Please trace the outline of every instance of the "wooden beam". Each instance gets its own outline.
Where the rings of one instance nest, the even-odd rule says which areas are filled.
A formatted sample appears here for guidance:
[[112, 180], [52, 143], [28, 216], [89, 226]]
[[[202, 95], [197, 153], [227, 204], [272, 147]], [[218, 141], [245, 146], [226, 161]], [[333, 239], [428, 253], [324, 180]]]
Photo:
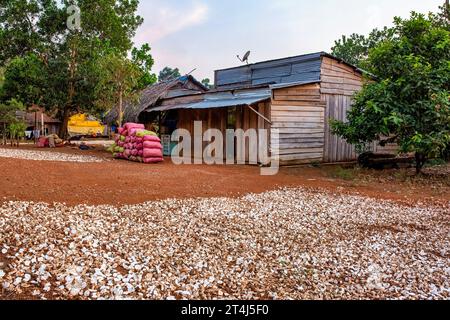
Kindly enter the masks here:
[[251, 106], [248, 107], [259, 116], [269, 123], [270, 124], [272, 124], [272, 122], [266, 117], [257, 111]]

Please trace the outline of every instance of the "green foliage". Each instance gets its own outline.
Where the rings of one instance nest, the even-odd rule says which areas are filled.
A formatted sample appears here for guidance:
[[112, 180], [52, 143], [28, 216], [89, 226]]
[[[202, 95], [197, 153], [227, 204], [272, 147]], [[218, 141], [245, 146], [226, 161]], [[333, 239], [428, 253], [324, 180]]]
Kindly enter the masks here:
[[8, 124], [14, 122], [16, 119], [16, 112], [21, 111], [25, 109], [22, 103], [18, 101], [15, 99], [10, 99], [12, 100], [5, 102], [7, 103], [0, 103], [0, 122]]
[[[375, 29], [366, 36], [355, 33], [349, 36], [342, 35], [341, 39], [337, 40], [331, 50], [332, 54], [337, 57], [342, 59], [348, 63], [355, 65], [365, 70], [370, 71], [370, 63], [367, 62], [368, 57], [371, 50], [385, 42], [391, 41], [396, 35], [396, 28], [391, 28], [385, 27], [381, 29]], [[429, 13], [429, 19], [433, 26], [446, 29], [446, 30], [450, 31], [449, 8], [444, 3], [444, 6], [440, 7], [437, 14]]]
[[416, 154], [417, 170], [420, 171], [427, 159], [443, 156], [450, 144], [450, 106], [449, 102], [450, 70], [450, 31], [435, 23], [433, 14], [427, 17], [413, 12], [411, 18], [406, 20], [396, 17], [393, 37], [380, 43], [369, 52], [367, 63], [370, 71], [377, 77], [376, 81], [365, 84], [362, 91], [355, 96], [353, 108], [348, 114], [348, 124], [333, 120], [332, 125], [334, 132], [357, 146], [360, 151], [365, 149], [370, 142], [377, 140], [399, 143], [401, 152], [407, 153], [412, 152]]
[[115, 53], [112, 53], [104, 57], [97, 63], [100, 76], [96, 89], [98, 98], [96, 104], [102, 109], [108, 110], [114, 107], [119, 107], [119, 121], [121, 124], [123, 107], [124, 100], [129, 100], [133, 98], [136, 88], [138, 87], [143, 75], [142, 69], [126, 57]]
[[[136, 13], [139, 0], [76, 0], [81, 12], [81, 29], [70, 31], [67, 26], [68, 13], [65, 9], [75, 1], [64, 0], [60, 6], [56, 0], [10, 0], [0, 2], [0, 63], [6, 64], [4, 88], [0, 94], [0, 101], [6, 101], [12, 98], [18, 98], [26, 105], [38, 104], [53, 113], [57, 113], [63, 121], [61, 136], [66, 136], [68, 119], [74, 113], [80, 112], [100, 115], [106, 106], [97, 102], [103, 99], [103, 91], [99, 90], [99, 83], [104, 82], [105, 73], [98, 66], [98, 62], [108, 58], [111, 54], [126, 56], [132, 50], [132, 40], [137, 29], [144, 21]], [[136, 88], [155, 81], [155, 76], [149, 72], [154, 62], [149, 52], [151, 48], [147, 45], [132, 51], [135, 63], [142, 73], [140, 81]]]
[[0, 66], [0, 95], [1, 93], [1, 89], [3, 86], [5, 78], [4, 74], [5, 72], [5, 68], [2, 66]]
[[1, 100], [6, 101], [6, 100], [15, 99], [26, 102], [30, 105], [43, 103], [45, 96], [43, 90], [46, 90], [42, 85], [48, 79], [46, 75], [47, 71], [42, 61], [33, 53], [29, 53], [24, 56], [14, 58], [9, 62], [5, 71], [5, 78], [1, 92]]
[[133, 48], [132, 53], [132, 60], [135, 65], [139, 68], [142, 74], [137, 84], [137, 89], [142, 89], [157, 82], [157, 78], [156, 74], [152, 73], [151, 71], [154, 64], [154, 60], [150, 52], [151, 50], [149, 44], [143, 44], [140, 49]]
[[25, 135], [25, 131], [27, 127], [26, 123], [25, 123], [22, 121], [15, 121], [11, 123], [10, 123], [8, 127], [8, 131], [10, 135], [10, 138], [14, 140], [15, 139], [20, 139], [24, 137]]
[[332, 54], [337, 57], [342, 59], [348, 63], [355, 65], [363, 69], [367, 67], [366, 63], [365, 63], [371, 49], [375, 47], [382, 42], [391, 39], [393, 35], [393, 29], [385, 27], [381, 30], [375, 29], [367, 36], [357, 34], [353, 34], [348, 37], [344, 35], [342, 38], [336, 41], [332, 49]]
[[[4, 103], [0, 103], [0, 131], [2, 134], [2, 140], [3, 144], [6, 144], [6, 135], [9, 134], [13, 139], [22, 137], [22, 134], [24, 134], [26, 127], [20, 126], [20, 124], [25, 124], [17, 119], [17, 112], [25, 109], [22, 103], [14, 99], [11, 100]], [[23, 131], [20, 130], [23, 128]]]
[[181, 77], [181, 76], [180, 72], [178, 68], [173, 69], [169, 67], [165, 67], [164, 69], [160, 71], [158, 78], [158, 81], [161, 82], [170, 80], [175, 79]]
[[333, 169], [330, 173], [331, 177], [335, 178], [336, 179], [340, 179], [348, 181], [354, 180], [356, 178], [354, 169], [347, 169], [340, 166], [333, 168]]
[[211, 89], [212, 87], [211, 82], [209, 78], [206, 78], [201, 81], [201, 82], [206, 88]]
[[35, 29], [37, 26], [32, 22], [40, 19], [41, 13], [44, 9], [43, 1], [33, 0], [2, 0], [0, 3], [0, 64], [4, 65], [9, 59], [32, 52], [40, 46], [41, 40], [41, 36]]

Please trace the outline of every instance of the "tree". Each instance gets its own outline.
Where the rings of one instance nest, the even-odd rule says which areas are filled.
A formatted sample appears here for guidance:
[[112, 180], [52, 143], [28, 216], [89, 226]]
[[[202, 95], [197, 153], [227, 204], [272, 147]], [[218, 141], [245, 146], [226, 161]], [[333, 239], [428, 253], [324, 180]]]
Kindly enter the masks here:
[[[14, 0], [10, 1], [2, 1], [0, 9], [1, 43], [0, 56], [3, 62], [9, 62], [17, 58], [25, 60], [7, 65], [5, 85], [17, 90], [4, 90], [3, 100], [18, 97], [27, 105], [31, 105], [38, 100], [40, 105], [49, 111], [57, 111], [62, 122], [60, 137], [67, 137], [67, 127], [70, 116], [79, 112], [90, 112], [98, 114], [105, 110], [98, 109], [97, 85], [101, 75], [95, 63], [112, 52], [118, 52], [125, 56], [132, 48], [132, 40], [138, 27], [142, 24], [142, 18], [135, 14], [139, 0], [104, 0], [100, 1], [84, 0], [75, 1], [81, 12], [81, 28], [69, 30], [67, 23], [68, 18], [67, 7], [74, 1], [63, 0], [64, 6], [58, 6], [55, 0]], [[33, 62], [33, 67], [39, 68], [39, 72], [21, 72], [23, 63]], [[29, 75], [46, 75], [42, 82], [30, 81]], [[28, 86], [31, 90], [25, 90], [21, 84]], [[24, 97], [21, 96], [25, 92], [32, 92]], [[10, 37], [21, 41], [9, 41]], [[15, 75], [14, 79], [8, 78], [11, 74]]]
[[19, 111], [23, 111], [24, 107], [22, 103], [14, 99], [10, 100], [5, 103], [0, 103], [0, 123], [2, 126], [2, 136], [3, 144], [6, 144], [6, 135], [11, 124], [16, 123], [17, 121], [16, 113]]
[[3, 65], [12, 58], [23, 55], [38, 50], [41, 44], [41, 36], [37, 29], [36, 21], [40, 20], [42, 12], [47, 9], [47, 5], [45, 1], [33, 0], [2, 0], [0, 3], [0, 64]]
[[334, 133], [340, 135], [350, 143], [356, 145], [360, 151], [371, 142], [377, 141], [397, 143], [403, 153], [415, 152], [417, 173], [419, 173], [429, 158], [442, 157], [450, 146], [450, 106], [449, 102], [450, 76], [450, 31], [441, 25], [435, 25], [435, 15], [431, 14], [427, 17], [413, 12], [410, 19], [404, 20], [400, 18], [394, 18], [393, 38], [380, 43], [370, 51], [367, 62], [369, 69], [375, 76], [375, 81], [367, 82], [354, 98], [353, 108], [348, 114], [348, 123], [333, 121], [332, 126]]
[[43, 100], [45, 87], [44, 85], [48, 83], [49, 76], [47, 73], [47, 69], [42, 61], [33, 53], [29, 53], [22, 57], [16, 57], [9, 62], [5, 70], [4, 77], [4, 81], [0, 91], [0, 100], [7, 101], [14, 99], [21, 101], [26, 101], [28, 105], [38, 105], [44, 102]]
[[181, 77], [181, 76], [180, 72], [178, 68], [173, 69], [169, 67], [165, 67], [164, 69], [160, 71], [158, 78], [158, 81], [161, 82], [170, 80], [175, 79]]
[[371, 49], [375, 47], [383, 41], [391, 39], [393, 35], [393, 29], [385, 27], [381, 30], [375, 29], [367, 36], [357, 34], [353, 34], [348, 37], [344, 35], [341, 39], [337, 40], [332, 48], [332, 54], [337, 57], [349, 63], [364, 69], [367, 67], [365, 63]]
[[157, 78], [156, 74], [152, 73], [151, 71], [154, 64], [154, 60], [150, 53], [151, 49], [149, 44], [145, 44], [139, 49], [135, 47], [132, 51], [132, 60], [135, 65], [139, 68], [142, 74], [137, 84], [137, 89], [142, 89], [157, 82]]
[[137, 65], [125, 57], [118, 54], [111, 53], [107, 56], [102, 58], [98, 65], [101, 73], [100, 81], [97, 86], [98, 94], [99, 97], [96, 103], [105, 110], [113, 106], [117, 106], [118, 108], [119, 120], [118, 118], [119, 125], [122, 125], [123, 119], [123, 101], [132, 99], [135, 91], [139, 84], [145, 74]]
[[448, 30], [450, 30], [450, 1], [446, 0], [444, 4], [439, 8], [439, 12], [435, 15], [434, 16], [434, 21], [435, 25], [440, 26], [447, 29]]
[[[393, 37], [396, 29], [385, 27], [381, 29], [375, 29], [366, 36], [355, 33], [349, 36], [343, 35], [340, 40], [335, 41], [334, 45], [331, 50], [332, 54], [337, 57], [342, 59], [348, 63], [352, 64], [366, 70], [370, 67], [367, 62], [370, 50], [374, 48], [383, 42], [391, 40]], [[450, 7], [447, 0], [445, 4], [441, 8], [440, 6], [437, 14], [430, 14], [430, 17], [435, 25], [450, 30]]]
[[211, 82], [209, 78], [206, 78], [201, 81], [201, 82], [206, 88], [211, 89], [212, 87], [211, 83], [209, 82]]
[[15, 146], [19, 147], [20, 143], [20, 139], [22, 139], [25, 135], [25, 131], [27, 127], [26, 123], [24, 121], [15, 119], [17, 120], [10, 123], [8, 127], [8, 131], [10, 135], [10, 138], [11, 146]]

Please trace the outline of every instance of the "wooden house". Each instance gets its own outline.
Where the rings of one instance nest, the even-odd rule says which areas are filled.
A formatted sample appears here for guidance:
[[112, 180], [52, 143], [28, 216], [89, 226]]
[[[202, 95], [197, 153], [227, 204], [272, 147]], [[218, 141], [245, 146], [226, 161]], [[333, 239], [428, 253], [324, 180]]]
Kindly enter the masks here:
[[[329, 163], [353, 161], [358, 157], [353, 147], [330, 132], [329, 119], [346, 120], [346, 113], [351, 107], [352, 95], [361, 89], [364, 81], [362, 70], [324, 52], [310, 54], [268, 61], [215, 71], [215, 84], [214, 89], [207, 91], [200, 90], [192, 94], [166, 96], [158, 99], [150, 99], [153, 103], [141, 106], [139, 118], [148, 121], [159, 120], [162, 133], [171, 134], [174, 129], [185, 128], [193, 134], [194, 121], [202, 121], [204, 132], [210, 128], [219, 129], [225, 135], [226, 129], [268, 129], [270, 133], [276, 130], [279, 134], [271, 134], [269, 140], [269, 156], [278, 153], [281, 165], [293, 165], [309, 163]], [[258, 137], [258, 146], [253, 145], [245, 151], [245, 159], [249, 161], [249, 153], [263, 147], [265, 139]]]

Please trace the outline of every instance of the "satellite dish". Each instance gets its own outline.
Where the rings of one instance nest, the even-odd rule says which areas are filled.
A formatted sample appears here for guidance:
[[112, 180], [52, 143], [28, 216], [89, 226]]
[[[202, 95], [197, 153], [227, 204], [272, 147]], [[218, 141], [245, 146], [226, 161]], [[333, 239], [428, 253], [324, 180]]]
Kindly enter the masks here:
[[248, 64], [248, 60], [251, 53], [251, 51], [247, 51], [249, 52], [246, 52], [244, 56], [242, 57], [244, 58], [240, 58], [240, 57], [238, 54], [237, 57], [241, 62], [244, 62]]

